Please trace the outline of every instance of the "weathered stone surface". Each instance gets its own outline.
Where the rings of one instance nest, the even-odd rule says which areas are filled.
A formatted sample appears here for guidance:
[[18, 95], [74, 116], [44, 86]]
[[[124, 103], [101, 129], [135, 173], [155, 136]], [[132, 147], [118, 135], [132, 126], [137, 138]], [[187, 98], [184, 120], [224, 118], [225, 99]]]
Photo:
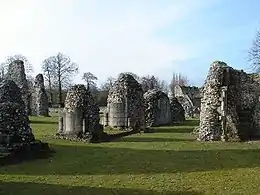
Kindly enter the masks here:
[[124, 73], [119, 75], [117, 80], [109, 92], [107, 103], [107, 115], [108, 119], [107, 121], [108, 125], [112, 127], [116, 127], [126, 129], [141, 129], [145, 128], [145, 114], [144, 99], [143, 95], [144, 95], [141, 85], [136, 81], [132, 75]]
[[[255, 128], [259, 125], [260, 118], [258, 113], [259, 109], [260, 84], [254, 80], [251, 75], [245, 73], [245, 72], [236, 70], [228, 66], [225, 62], [216, 61], [211, 66], [207, 78], [203, 87], [203, 97], [201, 102], [200, 125], [197, 135], [199, 140], [209, 141], [212, 140], [220, 140], [224, 136], [227, 140], [232, 141], [247, 140], [258, 134], [259, 134], [259, 129]], [[222, 112], [223, 108], [221, 108], [221, 90], [224, 85], [227, 89], [227, 99], [226, 118], [227, 119], [226, 128], [222, 128], [220, 116]]]
[[157, 90], [153, 89], [155, 90], [149, 90], [144, 94], [145, 106], [145, 116], [146, 126], [149, 127], [163, 125], [172, 124], [173, 121], [172, 118], [171, 110], [170, 101], [168, 97], [164, 92]]
[[[4, 158], [9, 158], [9, 155], [16, 154], [16, 151], [21, 151], [21, 148], [23, 148], [23, 152], [30, 152], [31, 145], [37, 144], [40, 149], [43, 144], [46, 149], [46, 146], [39, 141], [35, 140], [35, 138], [30, 127], [28, 115], [25, 111], [25, 105], [21, 95], [20, 88], [16, 85], [14, 81], [10, 80], [3, 80], [0, 84], [0, 148], [4, 149], [8, 155]], [[2, 163], [2, 159], [0, 159], [1, 165]], [[3, 159], [3, 164], [5, 161]]]
[[48, 96], [45, 90], [43, 74], [38, 74], [35, 79], [33, 93], [32, 91], [31, 108], [31, 113], [32, 115], [41, 116], [45, 116], [45, 117], [49, 116], [49, 109]]
[[61, 122], [62, 123], [60, 131], [58, 135], [72, 138], [81, 139], [87, 140], [92, 142], [97, 141], [101, 141], [101, 137], [103, 133], [103, 129], [99, 122], [100, 119], [99, 114], [99, 108], [94, 99], [91, 93], [86, 89], [84, 85], [74, 85], [68, 92], [65, 101], [65, 105]]
[[178, 100], [181, 104], [185, 111], [185, 115], [189, 117], [194, 117], [195, 115], [199, 115], [200, 111], [201, 99], [201, 90], [197, 87], [186, 86], [182, 86], [176, 85], [174, 88], [174, 95]]
[[0, 83], [0, 111], [1, 109], [0, 116], [0, 136], [5, 137], [10, 141], [6, 140], [5, 144], [11, 144], [13, 143], [12, 139], [17, 139], [18, 142], [22, 141], [26, 141], [26, 142], [34, 140], [34, 137], [31, 131], [31, 130], [28, 117], [25, 111], [25, 106], [23, 101], [21, 97], [20, 89], [18, 87], [14, 82], [14, 81], [9, 80], [5, 80]]
[[19, 103], [11, 102], [2, 102], [4, 103], [0, 103], [0, 111], [1, 109], [0, 116], [0, 131], [1, 131], [0, 135], [6, 137], [6, 139], [10, 139], [6, 142], [6, 144], [13, 143], [13, 141], [19, 141], [17, 142], [27, 141], [25, 142], [32, 141], [34, 138], [30, 129], [28, 117], [27, 116], [24, 112], [24, 108], [21, 107]]
[[29, 97], [28, 84], [26, 78], [25, 70], [24, 66], [24, 62], [20, 60], [15, 60], [9, 65], [7, 74], [6, 75], [6, 79], [11, 80], [13, 80], [20, 89], [23, 101], [24, 101], [25, 106], [25, 110], [27, 114], [30, 114], [30, 102]]
[[185, 111], [181, 104], [179, 102], [177, 98], [175, 97], [170, 97], [170, 104], [172, 117], [173, 123], [183, 123], [185, 120]]

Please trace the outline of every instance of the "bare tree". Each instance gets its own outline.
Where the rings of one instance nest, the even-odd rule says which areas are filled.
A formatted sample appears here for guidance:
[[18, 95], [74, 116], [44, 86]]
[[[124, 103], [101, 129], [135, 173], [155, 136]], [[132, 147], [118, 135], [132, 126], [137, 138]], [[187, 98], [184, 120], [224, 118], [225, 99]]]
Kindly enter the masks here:
[[86, 82], [87, 86], [88, 89], [94, 86], [96, 86], [96, 82], [98, 79], [95, 75], [89, 72], [85, 73], [84, 72], [82, 79], [83, 80]]
[[108, 77], [110, 78], [107, 78], [106, 82], [101, 85], [101, 90], [105, 91], [109, 91], [113, 86], [114, 83], [116, 79], [112, 77]]
[[131, 72], [123, 72], [123, 74], [128, 74], [134, 77], [134, 79], [138, 81], [139, 82], [140, 81], [140, 77], [136, 74]]
[[159, 80], [159, 89], [167, 94], [168, 94], [169, 88], [169, 86], [165, 80]]
[[140, 82], [142, 86], [143, 91], [145, 92], [149, 90], [154, 89], [158, 87], [158, 82], [154, 76], [147, 75], [149, 76], [145, 76], [140, 79]]
[[189, 85], [189, 81], [188, 78], [180, 73], [175, 73], [174, 71], [171, 82], [169, 87], [172, 93], [174, 93], [174, 87], [177, 85], [183, 86], [187, 86]]
[[53, 103], [53, 89], [55, 80], [54, 78], [55, 74], [53, 74], [52, 67], [52, 61], [48, 59], [45, 59], [42, 64], [42, 68], [43, 72], [46, 82], [47, 86], [46, 86], [48, 89], [50, 98], [50, 102]]
[[4, 73], [6, 74], [9, 64], [10, 64], [14, 61], [16, 60], [20, 60], [24, 62], [25, 72], [27, 76], [30, 76], [33, 72], [33, 67], [31, 63], [30, 63], [26, 57], [21, 54], [16, 54], [12, 56], [8, 56], [5, 61], [1, 64], [1, 74]]
[[[185, 86], [189, 85], [189, 81], [187, 77], [188, 76], [185, 76], [180, 73], [173, 73], [173, 78], [172, 76], [173, 80], [172, 78], [173, 83], [175, 82], [176, 85]], [[175, 80], [174, 78], [175, 76]]]
[[148, 91], [149, 90], [155, 89], [160, 90], [164, 92], [167, 92], [167, 86], [165, 81], [161, 80], [157, 77], [156, 77], [153, 75], [146, 75], [148, 76], [141, 77], [140, 82], [142, 86], [144, 92]]
[[252, 47], [250, 48], [249, 53], [249, 60], [254, 71], [257, 71], [255, 72], [260, 73], [260, 30], [256, 32], [255, 39], [253, 41]]
[[73, 76], [78, 73], [78, 65], [75, 63], [71, 61], [70, 57], [65, 55], [61, 53], [56, 54], [58, 55], [52, 56], [44, 60], [42, 64], [42, 69], [49, 83], [49, 87], [55, 85], [57, 85], [58, 89], [58, 101], [61, 108], [62, 106], [62, 89], [68, 85], [69, 85]]
[[86, 82], [87, 86], [87, 88], [91, 93], [95, 99], [97, 99], [99, 94], [99, 92], [96, 82], [98, 79], [95, 75], [90, 72], [86, 72], [88, 73], [84, 73], [82, 79], [83, 80]]

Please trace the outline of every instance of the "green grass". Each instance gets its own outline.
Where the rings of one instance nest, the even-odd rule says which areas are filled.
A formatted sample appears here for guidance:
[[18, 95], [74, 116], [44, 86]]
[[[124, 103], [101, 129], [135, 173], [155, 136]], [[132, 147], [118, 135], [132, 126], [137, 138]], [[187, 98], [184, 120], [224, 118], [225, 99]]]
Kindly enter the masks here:
[[198, 125], [198, 121], [188, 121], [182, 126], [164, 127], [156, 128], [156, 133], [131, 135], [110, 143], [93, 144], [89, 144], [77, 142], [71, 142], [64, 140], [56, 140], [51, 136], [55, 134], [57, 127], [57, 117], [43, 118], [32, 117], [32, 127], [37, 138], [48, 143], [56, 152], [51, 158], [32, 161], [10, 166], [0, 167], [0, 194], [7, 195], [11, 194], [20, 195], [36, 194], [39, 195], [65, 195], [69, 194], [78, 195], [132, 195], [139, 194], [143, 195], [158, 194], [192, 194], [196, 195], [205, 194], [260, 194], [260, 157], [260, 142], [234, 143], [226, 143], [216, 142], [208, 143], [195, 141], [193, 136], [190, 133], [194, 126]]

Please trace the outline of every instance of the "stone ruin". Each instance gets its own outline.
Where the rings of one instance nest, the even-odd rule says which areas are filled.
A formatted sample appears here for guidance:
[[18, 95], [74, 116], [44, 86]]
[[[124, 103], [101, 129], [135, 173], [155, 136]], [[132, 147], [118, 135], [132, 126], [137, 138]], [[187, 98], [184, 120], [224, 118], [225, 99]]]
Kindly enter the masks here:
[[18, 87], [19, 87], [21, 92], [22, 98], [25, 104], [25, 110], [27, 114], [30, 114], [31, 111], [30, 106], [30, 96], [29, 92], [28, 85], [25, 72], [24, 62], [20, 60], [16, 60], [9, 64], [8, 70], [6, 75], [6, 79], [14, 81]]
[[176, 85], [174, 88], [174, 95], [182, 105], [185, 111], [185, 115], [188, 117], [190, 117], [199, 116], [201, 103], [201, 91], [198, 87], [184, 86]]
[[181, 104], [179, 102], [177, 98], [175, 97], [170, 97], [170, 105], [172, 117], [173, 123], [182, 124], [185, 120], [185, 111]]
[[145, 128], [145, 114], [144, 99], [143, 95], [144, 95], [141, 85], [136, 81], [132, 75], [125, 73], [121, 73], [111, 89], [110, 89], [107, 100], [107, 109], [104, 114], [104, 126], [109, 126], [114, 128], [127, 129], [139, 131]]
[[99, 124], [100, 117], [99, 114], [99, 107], [95, 102], [94, 98], [90, 92], [84, 85], [74, 85], [68, 92], [65, 101], [65, 105], [64, 109], [61, 114], [59, 122], [59, 131], [56, 135], [60, 138], [75, 140], [79, 140], [91, 142], [99, 142], [102, 140], [103, 130], [102, 125]]
[[200, 124], [199, 128], [197, 130], [197, 139], [201, 141], [221, 140], [224, 141], [243, 141], [252, 139], [260, 135], [260, 104], [259, 100], [260, 94], [260, 84], [254, 80], [253, 76], [242, 71], [236, 70], [230, 67], [225, 63], [220, 61], [216, 61], [211, 66], [203, 88], [203, 95], [201, 103]]
[[[0, 157], [0, 161], [2, 165], [3, 161], [8, 159], [17, 160], [33, 154], [36, 155], [49, 150], [48, 145], [37, 140], [35, 138], [30, 127], [29, 120], [28, 116], [25, 110], [25, 105], [21, 95], [20, 88], [16, 85], [14, 81], [10, 80], [3, 80], [0, 84]], [[3, 156], [1, 155], [6, 154]]]
[[44, 78], [42, 74], [38, 74], [35, 78], [32, 94], [31, 92], [31, 115], [37, 116], [41, 116], [48, 117], [49, 115], [49, 109], [48, 96], [45, 90], [44, 82]]
[[144, 94], [145, 106], [145, 118], [146, 126], [149, 127], [172, 124], [173, 121], [172, 118], [171, 108], [170, 101], [168, 97], [164, 92], [154, 89], [153, 90], [149, 90]]

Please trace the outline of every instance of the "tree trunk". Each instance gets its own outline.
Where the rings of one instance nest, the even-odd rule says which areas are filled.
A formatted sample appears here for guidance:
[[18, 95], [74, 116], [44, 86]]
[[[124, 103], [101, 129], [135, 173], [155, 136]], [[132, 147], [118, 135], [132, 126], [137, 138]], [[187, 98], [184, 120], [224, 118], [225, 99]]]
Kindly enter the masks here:
[[61, 109], [63, 107], [62, 104], [62, 90], [61, 75], [62, 77], [61, 73], [62, 75], [61, 70], [61, 63], [59, 58], [57, 55], [58, 59], [57, 57], [58, 63], [58, 76], [57, 74], [58, 78], [58, 98], [59, 108]]
[[53, 104], [53, 93], [51, 85], [51, 82], [49, 82], [49, 86], [50, 100], [51, 104]]
[[50, 101], [52, 105], [53, 103], [53, 93], [52, 88], [51, 75], [49, 69], [48, 70], [47, 74], [49, 89], [50, 97]]
[[59, 92], [58, 90], [58, 95], [59, 107], [62, 108], [62, 89], [60, 76], [59, 75], [58, 84], [59, 85], [58, 88]]

